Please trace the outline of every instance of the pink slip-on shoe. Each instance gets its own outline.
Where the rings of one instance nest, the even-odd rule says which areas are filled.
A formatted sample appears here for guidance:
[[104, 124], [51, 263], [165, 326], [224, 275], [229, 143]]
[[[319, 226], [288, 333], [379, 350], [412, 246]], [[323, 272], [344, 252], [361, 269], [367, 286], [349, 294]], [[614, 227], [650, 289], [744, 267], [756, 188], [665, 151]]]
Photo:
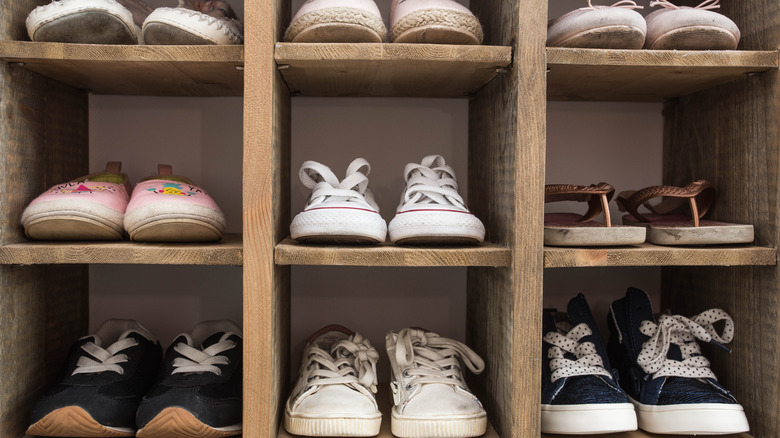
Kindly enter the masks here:
[[588, 0], [588, 6], [574, 10], [548, 22], [547, 46], [558, 47], [611, 49], [641, 49], [644, 45], [647, 27], [644, 17], [633, 9], [642, 9], [632, 0], [623, 0], [608, 6], [594, 5]]
[[152, 45], [238, 45], [243, 44], [243, 24], [228, 3], [223, 1], [201, 0], [179, 0], [177, 8], [161, 7], [154, 10], [144, 21], [142, 30], [145, 44]]
[[468, 8], [452, 0], [392, 0], [390, 15], [390, 41], [394, 43], [419, 43], [477, 45], [482, 43], [483, 37], [483, 31], [479, 21]]
[[202, 242], [217, 241], [221, 239], [225, 228], [225, 221], [223, 213], [213, 199], [201, 188], [192, 184], [188, 178], [173, 175], [171, 166], [162, 164], [158, 166], [158, 175], [147, 178], [135, 186], [124, 219], [124, 225], [131, 239], [136, 241], [173, 242]]
[[105, 172], [95, 173], [64, 183], [56, 185], [33, 200], [24, 211], [21, 218], [21, 223], [28, 238], [39, 240], [120, 240], [123, 235], [123, 218], [128, 201], [129, 186], [127, 176], [121, 173], [121, 162], [109, 162], [106, 166]]
[[323, 42], [342, 43], [380, 43], [384, 41], [386, 34], [386, 29], [378, 8], [373, 0], [308, 0], [296, 13], [285, 33], [284, 40], [288, 42], [305, 43]]
[[677, 6], [667, 0], [651, 1], [650, 6], [662, 6], [662, 8], [653, 12], [646, 17], [647, 27], [647, 35], [644, 48], [656, 50], [733, 50], [737, 48], [741, 35], [739, 28], [732, 20], [725, 16], [712, 10], [720, 8], [719, 0], [706, 0], [694, 8], [682, 6]]

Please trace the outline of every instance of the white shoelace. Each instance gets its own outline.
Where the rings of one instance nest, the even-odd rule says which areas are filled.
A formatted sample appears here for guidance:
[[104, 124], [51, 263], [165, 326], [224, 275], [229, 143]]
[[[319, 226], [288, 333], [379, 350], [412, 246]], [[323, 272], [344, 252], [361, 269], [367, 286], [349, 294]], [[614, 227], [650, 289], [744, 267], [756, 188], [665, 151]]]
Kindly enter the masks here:
[[355, 333], [347, 339], [338, 342], [331, 347], [330, 353], [314, 345], [309, 351], [307, 372], [304, 376], [309, 386], [344, 385], [354, 386], [359, 385], [376, 394], [377, 381], [376, 364], [380, 356], [367, 338], [362, 337], [359, 333]]
[[80, 348], [97, 360], [82, 355], [77, 362], [76, 368], [70, 375], [99, 373], [109, 371], [117, 373], [121, 375], [125, 373], [122, 364], [128, 361], [128, 355], [119, 353], [122, 351], [139, 344], [134, 338], [125, 337], [110, 345], [108, 348], [104, 349], [93, 342], [87, 342]]
[[431, 205], [454, 206], [462, 210], [467, 211], [464, 201], [458, 191], [458, 185], [454, 171], [450, 166], [446, 165], [442, 155], [431, 155], [424, 158], [420, 164], [414, 163], [407, 164], [404, 171], [406, 186], [399, 210], [405, 207], [415, 205]]
[[592, 5], [592, 0], [588, 0], [588, 7], [579, 8], [582, 10], [593, 10], [606, 7], [613, 8], [639, 9], [643, 9], [643, 6], [637, 5], [634, 1], [630, 0], [622, 0], [615, 3], [609, 6], [596, 6]]
[[473, 374], [480, 374], [484, 369], [484, 362], [476, 353], [463, 343], [454, 340], [441, 337], [437, 334], [418, 329], [405, 328], [398, 333], [396, 344], [395, 359], [400, 368], [404, 370], [405, 375], [412, 377], [408, 383], [408, 387], [430, 383], [436, 383], [456, 386], [463, 389], [467, 389], [461, 373], [460, 359]]
[[[695, 9], [699, 9], [708, 10], [720, 8], [719, 1], [721, 0], [706, 0], [702, 2], [702, 3], [695, 7]], [[674, 4], [667, 0], [659, 0], [655, 1], [651, 1], [649, 6], [653, 7], [658, 5], [668, 9], [681, 9], [681, 7]]]
[[[567, 327], [559, 323], [559, 330], [566, 334], [559, 332], [548, 332], [542, 339], [553, 346], [548, 351], [548, 356], [550, 360], [550, 367], [552, 371], [551, 380], [553, 382], [566, 377], [588, 375], [602, 375], [612, 378], [611, 374], [605, 369], [601, 358], [592, 342], [579, 342], [584, 337], [592, 335], [592, 331], [587, 324], [581, 323], [566, 332]], [[565, 357], [567, 353], [575, 355], [576, 360], [572, 360]]]
[[[652, 374], [652, 378], [667, 376], [674, 376], [694, 378], [708, 378], [717, 379], [709, 367], [710, 363], [702, 354], [696, 339], [711, 343], [725, 349], [723, 345], [733, 340], [734, 326], [732, 318], [724, 311], [720, 309], [711, 309], [689, 319], [680, 315], [660, 315], [657, 324], [649, 320], [643, 321], [640, 327], [641, 332], [651, 338], [644, 343], [636, 361], [646, 373]], [[679, 345], [683, 360], [679, 361], [668, 358], [668, 352], [671, 344]], [[725, 322], [723, 333], [719, 335], [713, 324], [721, 320]]]
[[368, 186], [368, 180], [367, 176], [370, 172], [370, 166], [366, 159], [357, 158], [349, 166], [344, 179], [340, 181], [328, 167], [315, 161], [308, 161], [304, 162], [299, 172], [300, 181], [312, 191], [311, 195], [307, 204], [307, 208], [323, 206], [330, 202], [341, 202], [354, 203], [357, 208], [371, 208], [378, 213], [379, 209]]
[[229, 359], [225, 356], [219, 354], [236, 347], [236, 343], [227, 338], [234, 333], [228, 332], [223, 335], [218, 342], [202, 350], [193, 347], [184, 342], [179, 342], [173, 349], [184, 357], [178, 357], [174, 359], [173, 364], [174, 369], [171, 374], [190, 373], [204, 373], [209, 372], [221, 376], [223, 371], [216, 365], [225, 365], [229, 364]]

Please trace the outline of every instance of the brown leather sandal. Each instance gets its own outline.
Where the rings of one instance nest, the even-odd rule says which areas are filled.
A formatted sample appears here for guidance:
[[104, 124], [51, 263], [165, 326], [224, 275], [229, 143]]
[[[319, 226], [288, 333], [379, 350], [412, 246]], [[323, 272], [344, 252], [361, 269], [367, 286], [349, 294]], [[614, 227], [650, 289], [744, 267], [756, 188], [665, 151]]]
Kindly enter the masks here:
[[[588, 203], [588, 211], [582, 215], [571, 213], [544, 213], [544, 244], [552, 246], [611, 246], [640, 244], [644, 242], [646, 232], [644, 227], [613, 225], [611, 221], [608, 204], [616, 190], [608, 183], [601, 183], [588, 186], [559, 184], [545, 185], [545, 203], [563, 201], [576, 201]], [[603, 213], [604, 224], [594, 220]]]
[[[754, 238], [753, 226], [712, 221], [701, 219], [713, 204], [715, 197], [715, 191], [710, 182], [705, 180], [697, 180], [684, 187], [666, 186], [662, 185], [649, 187], [636, 191], [621, 192], [615, 200], [621, 211], [629, 213], [623, 217], [623, 223], [629, 225], [641, 225], [648, 228], [647, 238], [649, 242], [661, 245], [697, 245], [751, 243]], [[648, 201], [659, 196], [663, 198], [661, 202], [654, 205]], [[650, 213], [641, 213], [637, 210], [643, 205]], [[686, 203], [689, 207], [686, 215]]]

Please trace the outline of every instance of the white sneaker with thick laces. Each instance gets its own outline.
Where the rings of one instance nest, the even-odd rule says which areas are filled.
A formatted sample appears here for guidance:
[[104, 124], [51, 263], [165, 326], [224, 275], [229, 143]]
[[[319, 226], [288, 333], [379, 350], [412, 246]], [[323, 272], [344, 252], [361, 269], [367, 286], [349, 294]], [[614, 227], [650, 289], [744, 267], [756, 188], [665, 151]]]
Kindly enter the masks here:
[[478, 355], [465, 345], [457, 341], [441, 337], [437, 334], [420, 329], [406, 328], [397, 333], [389, 332], [386, 337], [386, 347], [391, 365], [391, 386], [394, 404], [392, 411], [391, 428], [392, 434], [400, 438], [465, 437], [481, 436], [485, 433], [487, 424], [486, 412], [480, 402], [469, 390], [464, 381], [461, 371], [461, 362], [474, 373], [479, 374], [484, 368], [484, 363]]
[[389, 235], [392, 242], [402, 244], [440, 243], [447, 244], [480, 243], [484, 240], [485, 229], [481, 221], [469, 211], [458, 191], [458, 186], [453, 169], [445, 163], [444, 158], [436, 154], [424, 158], [420, 164], [414, 163], [407, 164], [404, 171], [406, 186], [396, 215], [389, 224]]
[[303, 184], [312, 191], [304, 210], [293, 219], [290, 228], [292, 238], [302, 242], [346, 243], [379, 243], [385, 241], [387, 232], [387, 225], [379, 213], [379, 209], [368, 186], [369, 163], [364, 158], [357, 158], [349, 166], [345, 177], [341, 182], [327, 166], [314, 161], [305, 161], [298, 174]]
[[286, 404], [283, 427], [291, 434], [307, 436], [340, 436], [363, 437], [375, 436], [380, 432], [381, 416], [375, 398], [377, 380], [376, 373], [377, 351], [366, 338], [341, 326], [333, 325], [323, 328], [311, 337], [304, 351], [297, 382]]

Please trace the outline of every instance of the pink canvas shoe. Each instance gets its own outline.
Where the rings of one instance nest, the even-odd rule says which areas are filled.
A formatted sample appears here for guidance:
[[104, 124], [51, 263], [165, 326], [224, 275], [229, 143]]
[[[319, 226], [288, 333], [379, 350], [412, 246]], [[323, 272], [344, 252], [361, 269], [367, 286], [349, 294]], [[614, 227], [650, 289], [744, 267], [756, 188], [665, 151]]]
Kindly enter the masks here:
[[28, 238], [39, 240], [120, 240], [123, 235], [123, 218], [128, 201], [129, 186], [127, 176], [121, 173], [121, 162], [109, 162], [106, 166], [105, 172], [95, 173], [64, 183], [56, 185], [33, 200], [23, 212], [21, 222]]
[[483, 30], [478, 20], [468, 8], [452, 0], [392, 0], [390, 15], [390, 41], [394, 43], [417, 43], [481, 45], [483, 38]]
[[150, 177], [137, 184], [132, 194], [124, 220], [124, 225], [131, 239], [136, 241], [173, 242], [198, 242], [217, 241], [221, 239], [225, 226], [224, 215], [213, 199], [201, 188], [193, 185], [191, 181], [185, 177], [173, 175], [171, 166], [160, 164], [158, 168], [159, 175]]
[[153, 9], [140, 0], [57, 0], [36, 8], [26, 18], [26, 27], [31, 40], [39, 42], [52, 42], [98, 44], [143, 44], [140, 25]]
[[201, 0], [179, 0], [177, 8], [161, 7], [154, 10], [144, 21], [142, 30], [145, 44], [152, 45], [232, 45], [243, 44], [243, 24], [228, 3], [223, 1]]
[[736, 24], [725, 16], [712, 10], [720, 7], [719, 0], [706, 0], [694, 8], [682, 6], [677, 6], [666, 0], [650, 2], [650, 6], [662, 6], [662, 8], [653, 12], [646, 17], [647, 27], [647, 35], [644, 48], [656, 50], [733, 50], [737, 48], [741, 34]]
[[645, 42], [647, 26], [644, 17], [633, 9], [642, 9], [633, 0], [622, 0], [609, 6], [594, 5], [588, 0], [588, 6], [577, 9], [548, 22], [547, 46], [554, 47], [588, 48], [609, 49], [641, 49]]
[[386, 29], [378, 8], [373, 0], [308, 0], [296, 13], [285, 33], [284, 41], [300, 43], [304, 42], [361, 43], [380, 43], [384, 41], [386, 34]]

